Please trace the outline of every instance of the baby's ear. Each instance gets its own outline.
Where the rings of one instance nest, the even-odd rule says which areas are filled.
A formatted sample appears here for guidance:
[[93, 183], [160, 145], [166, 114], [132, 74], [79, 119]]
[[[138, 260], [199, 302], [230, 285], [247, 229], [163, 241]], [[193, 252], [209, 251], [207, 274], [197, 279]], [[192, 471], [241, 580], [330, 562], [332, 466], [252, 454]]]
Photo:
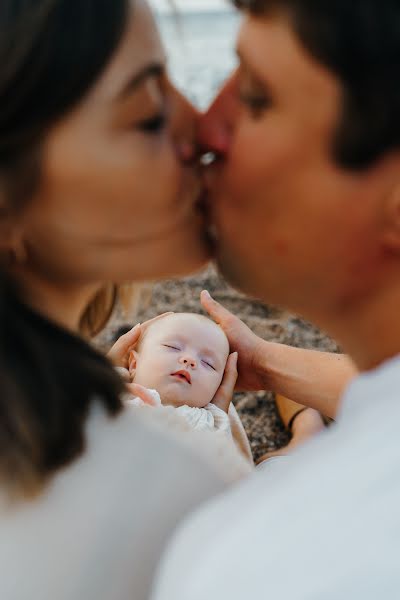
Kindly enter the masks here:
[[129, 353], [128, 358], [128, 369], [132, 379], [135, 377], [136, 371], [138, 354], [135, 350], [131, 350]]

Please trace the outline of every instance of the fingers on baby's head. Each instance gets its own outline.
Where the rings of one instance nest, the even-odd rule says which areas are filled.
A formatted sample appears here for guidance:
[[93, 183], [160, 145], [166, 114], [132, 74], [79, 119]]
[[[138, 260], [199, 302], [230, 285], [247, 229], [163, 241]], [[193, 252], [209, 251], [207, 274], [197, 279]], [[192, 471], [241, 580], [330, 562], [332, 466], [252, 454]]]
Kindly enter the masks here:
[[132, 330], [133, 325], [129, 324], [124, 324], [117, 329], [113, 335], [112, 340], [113, 343], [116, 343], [120, 338], [128, 333]]

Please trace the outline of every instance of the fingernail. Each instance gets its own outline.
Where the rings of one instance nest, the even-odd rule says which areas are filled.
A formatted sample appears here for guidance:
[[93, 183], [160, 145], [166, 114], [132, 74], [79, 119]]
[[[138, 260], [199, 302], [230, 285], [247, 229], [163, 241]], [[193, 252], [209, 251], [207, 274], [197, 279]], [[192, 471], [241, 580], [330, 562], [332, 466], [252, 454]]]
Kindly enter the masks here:
[[136, 324], [134, 327], [133, 327], [131, 331], [132, 333], [136, 331], [141, 327], [141, 323]]
[[202, 294], [203, 293], [208, 299], [211, 299], [211, 295], [210, 294], [207, 290], [203, 290]]

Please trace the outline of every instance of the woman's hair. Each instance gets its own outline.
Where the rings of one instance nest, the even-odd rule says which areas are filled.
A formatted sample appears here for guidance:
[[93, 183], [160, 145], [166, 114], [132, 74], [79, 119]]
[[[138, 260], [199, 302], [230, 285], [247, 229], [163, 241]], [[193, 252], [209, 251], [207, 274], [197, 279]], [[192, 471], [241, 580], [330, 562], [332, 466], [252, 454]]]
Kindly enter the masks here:
[[113, 312], [117, 305], [125, 318], [135, 320], [142, 303], [142, 293], [152, 286], [148, 282], [147, 284], [127, 283], [118, 285], [111, 283], [106, 283], [98, 292], [89, 304], [81, 318], [80, 327], [80, 332], [83, 337], [90, 339], [98, 335], [103, 329], [112, 316]]
[[[127, 23], [129, 0], [2, 0], [0, 4], [0, 221], [22, 210], [28, 204], [40, 182], [41, 146], [49, 130], [81, 101], [102, 74], [121, 41]], [[106, 359], [81, 340], [34, 313], [22, 302], [16, 285], [7, 278], [0, 268], [0, 481], [19, 495], [28, 495], [39, 491], [54, 472], [80, 455], [85, 445], [85, 422], [92, 403], [96, 398], [110, 414], [117, 414], [121, 407], [119, 398], [121, 383]]]
[[0, 368], [0, 480], [13, 494], [28, 496], [39, 492], [52, 474], [79, 456], [85, 448], [85, 424], [91, 405], [96, 401], [102, 404], [110, 415], [116, 415], [122, 406], [119, 399], [122, 388], [121, 381], [106, 359], [81, 339], [51, 323], [21, 303], [12, 284], [3, 279], [0, 298], [1, 323]]
[[400, 0], [233, 0], [235, 5], [256, 15], [281, 14], [288, 18], [290, 25], [300, 41], [313, 57], [336, 75], [342, 84], [343, 100], [341, 116], [334, 141], [334, 154], [338, 163], [349, 169], [366, 169], [387, 152], [400, 147], [400, 79], [399, 75], [400, 55]]
[[99, 334], [110, 319], [113, 312], [116, 306], [118, 298], [118, 286], [112, 283], [108, 283], [103, 286], [88, 305], [81, 318], [79, 329], [82, 336], [89, 340]]

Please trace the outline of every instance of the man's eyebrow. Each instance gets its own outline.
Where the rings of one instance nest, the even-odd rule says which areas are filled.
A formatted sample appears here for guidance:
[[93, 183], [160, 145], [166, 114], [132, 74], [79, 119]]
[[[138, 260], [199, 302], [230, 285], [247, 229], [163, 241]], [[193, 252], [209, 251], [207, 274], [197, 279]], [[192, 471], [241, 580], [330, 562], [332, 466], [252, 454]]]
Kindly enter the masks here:
[[265, 88], [267, 92], [270, 91], [272, 92], [274, 89], [274, 87], [267, 78], [265, 74], [262, 75], [258, 73], [257, 69], [251, 65], [251, 63], [246, 57], [240, 47], [238, 46], [235, 51], [240, 63], [248, 73], [250, 73], [257, 83], [261, 84]]
[[151, 78], [159, 78], [164, 74], [165, 70], [165, 64], [156, 62], [149, 64], [144, 67], [130, 79], [128, 81], [125, 85], [122, 90], [117, 97], [117, 101], [121, 101], [133, 93], [146, 79]]
[[235, 50], [235, 52], [240, 64], [241, 65], [247, 70], [250, 72], [254, 72], [254, 70], [251, 65], [251, 63], [245, 55], [242, 50], [238, 45]]

